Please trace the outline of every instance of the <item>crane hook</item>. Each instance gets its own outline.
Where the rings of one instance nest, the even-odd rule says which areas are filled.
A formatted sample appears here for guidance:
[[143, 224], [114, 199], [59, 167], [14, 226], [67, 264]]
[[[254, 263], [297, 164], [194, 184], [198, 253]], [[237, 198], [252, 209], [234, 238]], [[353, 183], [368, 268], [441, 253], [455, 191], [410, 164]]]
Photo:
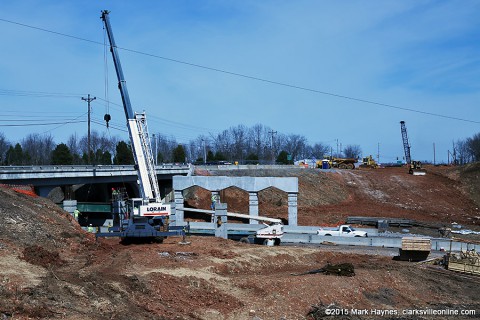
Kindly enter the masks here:
[[107, 128], [109, 128], [109, 122], [111, 119], [111, 118], [110, 114], [106, 114], [104, 115], [104, 119], [106, 122]]

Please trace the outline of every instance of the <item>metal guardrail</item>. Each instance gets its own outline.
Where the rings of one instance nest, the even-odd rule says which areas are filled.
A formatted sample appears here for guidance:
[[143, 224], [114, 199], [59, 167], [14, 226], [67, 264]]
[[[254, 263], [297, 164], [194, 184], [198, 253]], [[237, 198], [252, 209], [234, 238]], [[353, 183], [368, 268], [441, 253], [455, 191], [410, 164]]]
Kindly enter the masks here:
[[[284, 228], [285, 233], [282, 238], [282, 243], [295, 244], [311, 244], [318, 245], [325, 243], [340, 245], [355, 246], [385, 247], [390, 248], [401, 248], [402, 244], [402, 236], [395, 237], [389, 236], [384, 236], [375, 229], [371, 228], [355, 228], [358, 230], [366, 231], [372, 236], [366, 237], [353, 237], [331, 236], [320, 236], [316, 234], [317, 226], [290, 226], [286, 225]], [[431, 249], [437, 251], [451, 251], [456, 252], [474, 250], [478, 252], [480, 249], [480, 245], [442, 238], [431, 238]], [[237, 234], [239, 232], [252, 233], [264, 227], [262, 224], [249, 224], [227, 223], [227, 230]], [[191, 234], [200, 233], [214, 233], [215, 225], [210, 222], [190, 222]]]
[[[56, 171], [60, 170], [65, 171], [80, 171], [101, 170], [114, 171], [125, 170], [129, 170], [136, 171], [134, 165], [35, 165], [31, 166], [0, 166], [0, 173], [4, 172], [9, 173], [17, 171], [19, 172], [32, 171]], [[163, 164], [155, 166], [155, 170], [170, 169], [190, 169], [190, 165], [186, 164]]]

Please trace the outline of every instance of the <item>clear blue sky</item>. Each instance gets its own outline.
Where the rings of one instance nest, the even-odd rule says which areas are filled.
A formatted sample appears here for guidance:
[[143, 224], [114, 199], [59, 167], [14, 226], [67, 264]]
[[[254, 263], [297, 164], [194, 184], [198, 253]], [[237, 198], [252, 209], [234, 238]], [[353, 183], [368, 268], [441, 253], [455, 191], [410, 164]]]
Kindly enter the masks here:
[[[8, 0], [0, 2], [0, 107], [0, 129], [10, 141], [18, 142], [30, 132], [51, 133], [57, 143], [65, 142], [72, 133], [87, 134], [87, 104], [79, 98], [89, 93], [98, 98], [92, 103], [94, 121], [101, 122], [108, 108], [102, 99], [113, 101], [108, 110], [112, 117], [109, 133], [126, 140], [125, 125], [125, 120], [111, 56], [107, 55], [108, 75], [108, 97], [105, 93], [105, 70], [101, 10], [107, 8], [118, 47], [147, 53], [151, 56], [123, 50], [119, 51], [134, 111], [146, 110], [150, 131], [176, 137], [181, 144], [202, 135], [215, 134], [232, 126], [242, 124], [249, 127], [259, 122], [281, 133], [305, 135], [310, 143], [320, 142], [336, 147], [336, 138], [342, 145], [359, 144], [365, 155], [376, 154], [380, 144], [380, 162], [392, 161], [404, 155], [399, 122], [405, 120], [412, 148], [412, 158], [432, 161], [435, 142], [437, 161], [445, 161], [454, 140], [469, 138], [480, 131], [480, 1], [299, 1], [227, 1], [50, 1]], [[94, 123], [91, 127], [101, 133], [107, 130], [105, 126]], [[209, 68], [240, 74], [245, 77], [214, 71]], [[59, 123], [39, 126], [35, 123]], [[366, 103], [358, 100], [368, 100], [378, 104]]]

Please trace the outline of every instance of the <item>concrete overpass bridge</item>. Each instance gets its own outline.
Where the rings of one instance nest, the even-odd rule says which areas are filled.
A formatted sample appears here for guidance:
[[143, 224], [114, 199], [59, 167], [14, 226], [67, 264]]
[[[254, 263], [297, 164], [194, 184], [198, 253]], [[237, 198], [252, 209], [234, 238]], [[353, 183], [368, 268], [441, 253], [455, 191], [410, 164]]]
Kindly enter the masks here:
[[[110, 191], [112, 187], [117, 188], [122, 187], [126, 188], [133, 197], [139, 196], [139, 192], [137, 182], [137, 172], [133, 165], [95, 165], [57, 166], [48, 165], [44, 166], [0, 166], [0, 183], [14, 185], [32, 185], [39, 196], [52, 198], [53, 201], [60, 202], [65, 198], [76, 199], [80, 201], [99, 202], [109, 201], [111, 196]], [[189, 175], [192, 169], [189, 165], [164, 164], [156, 166], [156, 170], [162, 196], [171, 191], [173, 175]]]

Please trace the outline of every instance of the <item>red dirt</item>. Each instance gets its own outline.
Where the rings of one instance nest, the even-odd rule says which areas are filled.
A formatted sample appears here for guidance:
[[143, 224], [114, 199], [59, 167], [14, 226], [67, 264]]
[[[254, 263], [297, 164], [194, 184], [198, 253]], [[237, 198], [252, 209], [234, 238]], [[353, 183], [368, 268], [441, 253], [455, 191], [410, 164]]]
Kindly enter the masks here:
[[[391, 260], [394, 251], [380, 248], [356, 249], [325, 246], [310, 247], [292, 246], [268, 247], [251, 245], [210, 237], [189, 237], [190, 245], [179, 245], [180, 238], [170, 237], [162, 244], [141, 244], [126, 246], [119, 244], [118, 239], [100, 239], [96, 242], [94, 236], [83, 231], [69, 215], [47, 200], [29, 197], [0, 187], [0, 319], [274, 319], [307, 319], [322, 319], [368, 319], [389, 317], [362, 316], [330, 317], [325, 315], [325, 307], [331, 304], [347, 309], [373, 309], [402, 311], [409, 309], [475, 309], [479, 315], [479, 281], [430, 267]], [[440, 168], [429, 168], [426, 177], [409, 176], [403, 168], [344, 171], [332, 173], [301, 169], [264, 173], [274, 176], [299, 176], [299, 224], [317, 225], [342, 221], [348, 216], [378, 216], [406, 218], [435, 223], [457, 222], [476, 229], [478, 221], [478, 200], [469, 193], [478, 190], [478, 170]], [[268, 189], [260, 193], [260, 213], [286, 218], [286, 195], [277, 190]], [[322, 267], [327, 264], [350, 263], [355, 267], [355, 276], [347, 278], [321, 274], [293, 275]], [[236, 210], [248, 212], [244, 191], [231, 188], [223, 192], [222, 200]], [[188, 200], [189, 205], [209, 208], [207, 191], [196, 191]], [[406, 315], [403, 319], [431, 319]]]

